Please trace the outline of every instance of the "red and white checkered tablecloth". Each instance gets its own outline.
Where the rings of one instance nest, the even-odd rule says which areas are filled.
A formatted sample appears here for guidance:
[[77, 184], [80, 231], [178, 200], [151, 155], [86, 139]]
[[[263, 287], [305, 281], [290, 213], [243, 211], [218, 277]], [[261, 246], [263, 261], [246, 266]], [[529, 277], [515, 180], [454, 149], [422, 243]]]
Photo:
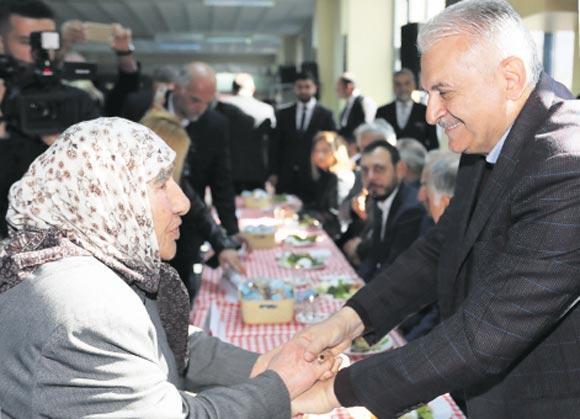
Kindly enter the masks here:
[[[226, 300], [225, 292], [220, 283], [222, 279], [222, 270], [205, 267], [202, 277], [202, 283], [190, 316], [190, 323], [202, 328], [209, 323], [219, 324], [219, 337], [235, 345], [255, 352], [264, 353], [286, 342], [305, 326], [295, 320], [285, 324], [248, 325], [242, 322], [239, 302], [233, 302]], [[263, 250], [255, 250], [244, 258], [248, 278], [288, 278], [297, 282], [314, 284], [324, 277], [330, 275], [338, 275], [358, 278], [340, 251], [323, 231], [316, 231], [320, 238], [316, 244], [315, 249], [325, 249], [329, 253], [324, 269], [307, 271], [297, 271], [281, 267], [277, 264], [276, 257], [286, 249], [281, 245], [273, 249]], [[360, 419], [373, 417], [365, 408], [340, 408], [327, 415], [310, 415], [309, 418], [324, 419]], [[464, 418], [463, 414], [449, 395], [443, 395], [432, 402], [444, 407], [445, 416], [434, 415], [435, 419]], [[240, 226], [272, 222], [272, 218], [262, 218], [269, 214], [261, 210], [241, 209], [240, 214]], [[324, 297], [317, 302], [317, 310], [330, 314], [338, 310], [344, 302]], [[294, 227], [286, 225], [279, 228], [277, 240], [296, 231]], [[405, 342], [398, 332], [392, 331], [389, 335], [395, 346], [402, 346]], [[218, 312], [219, 319], [210, 320], [208, 314]], [[351, 356], [353, 362], [361, 358]], [[435, 404], [431, 407], [436, 412]]]

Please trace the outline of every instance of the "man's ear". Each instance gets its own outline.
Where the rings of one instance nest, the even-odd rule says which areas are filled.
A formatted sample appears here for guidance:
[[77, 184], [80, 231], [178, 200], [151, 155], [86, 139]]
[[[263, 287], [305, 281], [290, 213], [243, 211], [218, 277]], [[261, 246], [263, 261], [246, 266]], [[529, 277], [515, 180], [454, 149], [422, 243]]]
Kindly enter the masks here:
[[520, 98], [524, 92], [528, 84], [527, 75], [524, 63], [520, 57], [508, 57], [501, 61], [500, 66], [501, 74], [505, 82], [505, 86], [506, 98], [512, 100], [516, 100]]
[[403, 181], [408, 172], [408, 167], [406, 163], [401, 160], [399, 160], [396, 165], [395, 168], [396, 173], [399, 180], [399, 181]]

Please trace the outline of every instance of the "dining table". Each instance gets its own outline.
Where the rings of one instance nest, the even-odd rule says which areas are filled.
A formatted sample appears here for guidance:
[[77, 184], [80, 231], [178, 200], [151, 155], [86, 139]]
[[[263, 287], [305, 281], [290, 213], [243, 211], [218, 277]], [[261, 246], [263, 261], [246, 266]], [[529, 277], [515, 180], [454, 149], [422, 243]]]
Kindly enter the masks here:
[[[238, 196], [237, 202], [237, 213], [241, 231], [250, 226], [267, 226], [275, 229], [275, 246], [267, 249], [255, 249], [242, 255], [247, 273], [244, 279], [255, 280], [281, 279], [291, 284], [297, 290], [306, 288], [317, 289], [329, 281], [346, 281], [363, 286], [363, 282], [338, 248], [326, 233], [313, 222], [306, 226], [299, 223], [292, 211], [278, 205], [272, 205], [261, 208], [246, 208]], [[307, 326], [304, 319], [297, 315], [308, 311], [309, 317], [325, 318], [344, 306], [345, 300], [328, 295], [312, 294], [316, 298], [295, 302], [297, 316], [288, 322], [279, 324], [247, 324], [243, 321], [240, 306], [239, 292], [235, 284], [239, 284], [239, 275], [219, 268], [213, 269], [205, 266], [201, 276], [201, 283], [190, 314], [190, 323], [227, 342], [247, 350], [264, 353], [282, 345]], [[434, 419], [457, 419], [466, 417], [449, 394], [443, 394], [427, 404]], [[285, 252], [304, 252], [319, 256], [325, 263], [313, 269], [283, 266], [279, 261]], [[310, 419], [369, 419], [375, 417], [364, 407], [342, 407], [323, 415], [306, 415]], [[407, 342], [395, 328], [382, 340], [383, 347], [378, 348], [375, 352], [403, 346]], [[288, 236], [309, 235], [316, 238], [315, 242], [299, 247], [288, 244]], [[355, 363], [369, 354], [352, 351], [346, 353], [351, 361]], [[405, 414], [404, 419], [421, 418], [416, 412]], [[236, 276], [236, 281], [231, 281], [232, 274]]]

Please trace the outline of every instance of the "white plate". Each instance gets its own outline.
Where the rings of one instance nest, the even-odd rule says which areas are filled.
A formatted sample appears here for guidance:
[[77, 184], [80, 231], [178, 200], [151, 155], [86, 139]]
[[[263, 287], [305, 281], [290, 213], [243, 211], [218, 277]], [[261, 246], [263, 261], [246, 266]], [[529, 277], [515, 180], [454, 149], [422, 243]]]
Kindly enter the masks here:
[[[278, 265], [285, 268], [289, 269], [302, 270], [313, 270], [324, 269], [326, 266], [324, 258], [321, 257], [314, 254], [314, 252], [286, 252], [278, 256]], [[306, 265], [301, 266], [296, 264], [291, 264], [288, 262], [288, 258], [292, 253], [299, 254], [307, 254], [311, 257], [319, 262], [310, 266]], [[306, 260], [309, 261], [309, 259]]]
[[[339, 300], [344, 300], [349, 298], [361, 288], [364, 284], [357, 283], [353, 278], [348, 276], [342, 275], [326, 275], [321, 277], [321, 281], [314, 285], [314, 289], [320, 294], [328, 295], [333, 298]], [[336, 297], [329, 293], [328, 294], [328, 289], [332, 286], [336, 287], [341, 282], [353, 286], [357, 289], [351, 289], [350, 291], [351, 295], [347, 296], [346, 298], [342, 298]]]
[[355, 355], [357, 356], [364, 355], [364, 356], [376, 354], [384, 352], [393, 348], [394, 344], [391, 338], [387, 335], [381, 339], [381, 340], [371, 347], [368, 351], [364, 351], [360, 352], [355, 350], [353, 350], [352, 346], [345, 351], [345, 354], [350, 355]]

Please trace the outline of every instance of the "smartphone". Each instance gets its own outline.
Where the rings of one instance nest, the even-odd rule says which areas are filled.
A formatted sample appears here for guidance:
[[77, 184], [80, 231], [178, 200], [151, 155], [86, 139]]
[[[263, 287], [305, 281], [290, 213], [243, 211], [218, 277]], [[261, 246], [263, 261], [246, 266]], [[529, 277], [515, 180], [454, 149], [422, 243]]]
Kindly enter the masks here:
[[110, 44], [111, 42], [113, 31], [113, 25], [94, 22], [86, 22], [84, 23], [86, 30], [86, 38], [88, 42], [102, 43], [106, 44]]

